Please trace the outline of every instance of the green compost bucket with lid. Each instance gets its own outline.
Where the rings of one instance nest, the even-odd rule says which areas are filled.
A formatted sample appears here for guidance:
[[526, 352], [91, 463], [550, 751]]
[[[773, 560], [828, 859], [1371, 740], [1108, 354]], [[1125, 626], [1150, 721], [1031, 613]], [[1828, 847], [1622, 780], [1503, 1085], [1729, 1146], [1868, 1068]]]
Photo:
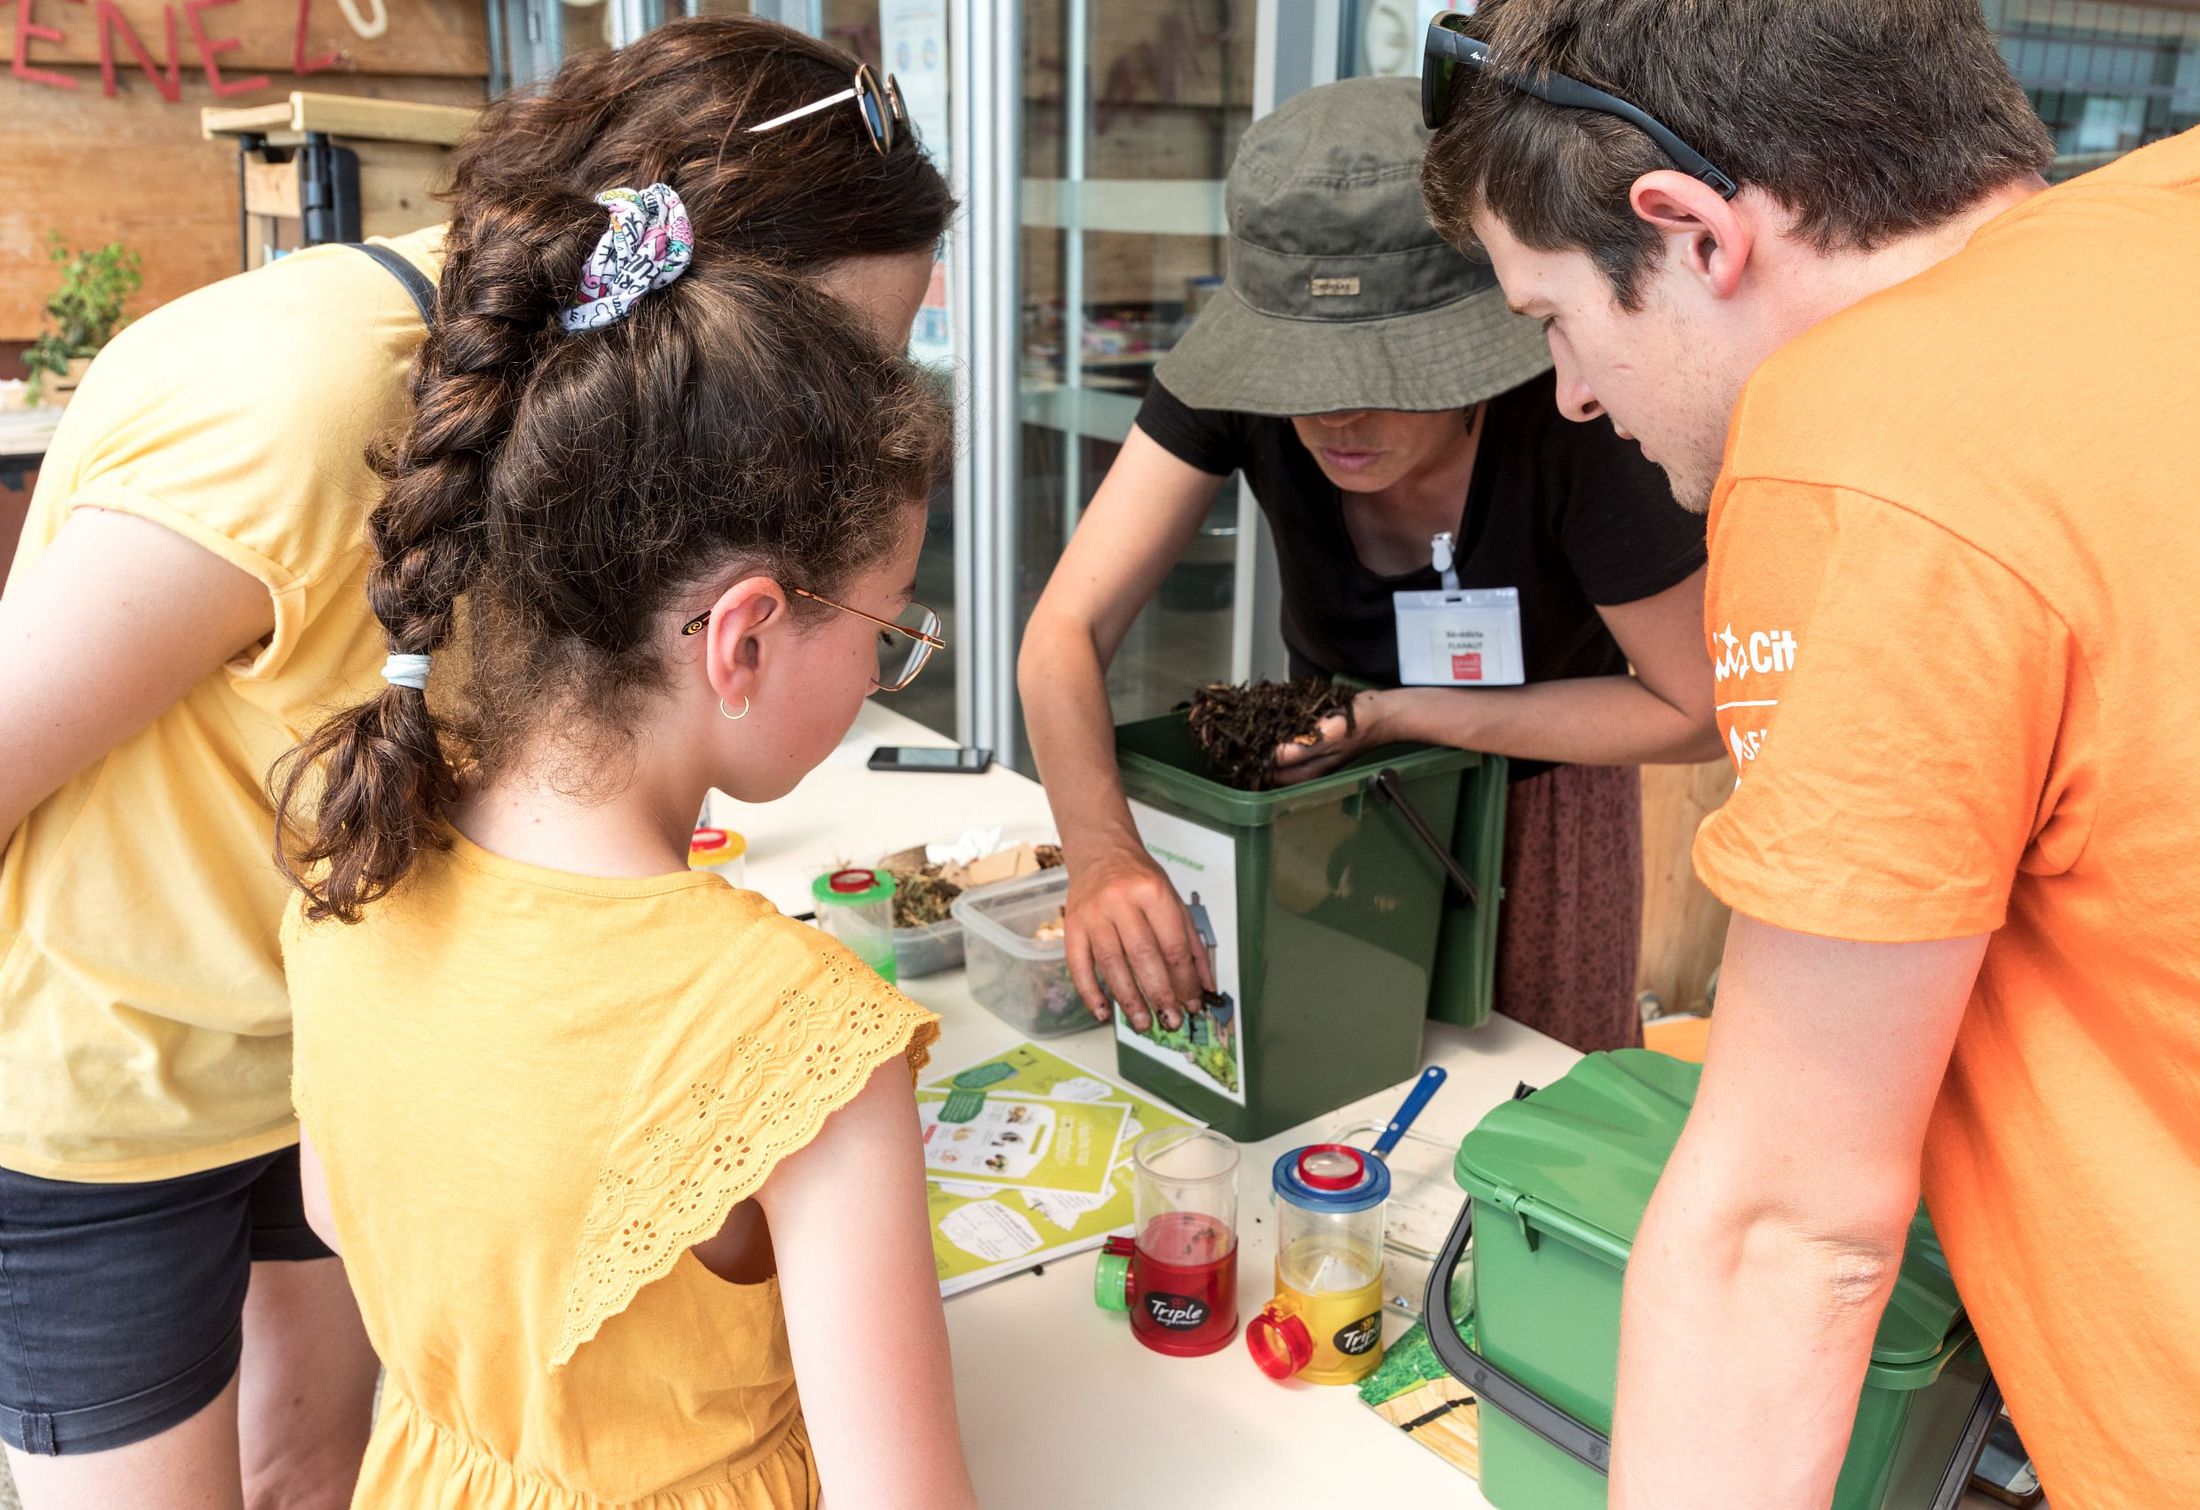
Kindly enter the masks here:
[[1447, 898], [1494, 894], [1497, 873], [1471, 874], [1451, 856], [1461, 772], [1481, 757], [1455, 749], [1397, 745], [1375, 750], [1324, 776], [1290, 787], [1250, 793], [1213, 780], [1181, 712], [1117, 727], [1117, 748], [1123, 783], [1144, 843], [1179, 892], [1214, 962], [1219, 990], [1176, 1030], [1135, 1034], [1123, 1012], [1116, 1013], [1118, 1068], [1123, 1075], [1239, 1141], [1255, 1141], [1411, 1078], [1420, 1069], [1422, 1032]]
[[[1499, 1510], [1568, 1510], [1605, 1505], [1623, 1272], [1638, 1226], [1694, 1101], [1700, 1067], [1641, 1049], [1590, 1055], [1551, 1085], [1494, 1108], [1462, 1142], [1453, 1173], [1469, 1198], [1432, 1272], [1426, 1316], [1440, 1318], [1469, 1235], [1473, 1235], [1472, 1307], [1479, 1350], [1469, 1348], [1454, 1327], [1431, 1322], [1431, 1339], [1440, 1360], [1489, 1407], [1480, 1416], [1483, 1494]], [[1833, 1502], [1834, 1510], [1948, 1510], [1958, 1504], [2000, 1401], [1928, 1220], [1921, 1210], [1913, 1222], [1900, 1273], [1880, 1325]]]

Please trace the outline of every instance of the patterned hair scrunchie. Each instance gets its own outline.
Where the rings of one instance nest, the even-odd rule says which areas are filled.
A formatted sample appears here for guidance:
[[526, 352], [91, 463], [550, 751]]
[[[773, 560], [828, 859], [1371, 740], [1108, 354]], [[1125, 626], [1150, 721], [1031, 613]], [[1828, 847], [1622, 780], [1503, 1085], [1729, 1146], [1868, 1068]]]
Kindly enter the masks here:
[[561, 312], [562, 327], [569, 333], [604, 327], [625, 318], [643, 294], [678, 279], [692, 259], [693, 233], [683, 202], [672, 186], [659, 182], [639, 191], [623, 187], [598, 194], [595, 201], [610, 211], [610, 224], [581, 270], [578, 302]]

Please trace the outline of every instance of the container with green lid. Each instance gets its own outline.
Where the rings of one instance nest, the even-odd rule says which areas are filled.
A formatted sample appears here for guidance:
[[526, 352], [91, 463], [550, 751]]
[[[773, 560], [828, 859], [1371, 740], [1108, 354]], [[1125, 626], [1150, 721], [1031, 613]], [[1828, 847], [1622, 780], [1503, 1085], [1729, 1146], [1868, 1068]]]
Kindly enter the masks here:
[[1438, 938], [1447, 910], [1496, 893], [1495, 855], [1479, 874], [1458, 864], [1452, 851], [1462, 772], [1482, 757], [1455, 749], [1400, 745], [1374, 750], [1322, 776], [1272, 791], [1244, 791], [1214, 779], [1181, 712], [1118, 727], [1118, 760], [1141, 840], [1175, 886], [1213, 963], [1217, 989], [1176, 1028], [1135, 1032], [1125, 1011], [1114, 1014], [1120, 1072], [1239, 1141], [1255, 1141], [1411, 1078], [1418, 1070]]
[[[1639, 1224], [1693, 1103], [1700, 1067], [1644, 1050], [1589, 1055], [1557, 1082], [1494, 1108], [1462, 1142], [1453, 1173], [1470, 1198], [1430, 1282], [1445, 1286], [1473, 1230], [1473, 1306], [1479, 1351], [1469, 1350], [1453, 1328], [1431, 1325], [1439, 1358], [1491, 1407], [1481, 1415], [1482, 1491], [1500, 1509], [1567, 1510], [1604, 1505], [1623, 1273]], [[1915, 1510], [1956, 1504], [1998, 1399], [1931, 1226], [1921, 1210], [1912, 1226], [1902, 1269], [1878, 1330], [1849, 1448], [1832, 1502], [1836, 1510]]]
[[841, 941], [890, 984], [898, 978], [893, 944], [892, 901], [897, 884], [887, 872], [866, 868], [844, 868], [815, 878], [812, 887], [818, 925]]

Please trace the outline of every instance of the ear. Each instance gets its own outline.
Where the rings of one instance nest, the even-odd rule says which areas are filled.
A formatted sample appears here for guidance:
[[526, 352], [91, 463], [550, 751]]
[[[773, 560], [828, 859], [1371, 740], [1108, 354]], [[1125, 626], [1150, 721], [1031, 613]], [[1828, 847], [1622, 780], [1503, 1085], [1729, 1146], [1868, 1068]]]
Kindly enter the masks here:
[[704, 669], [714, 694], [726, 703], [754, 697], [766, 660], [779, 652], [785, 634], [791, 626], [791, 613], [784, 590], [772, 578], [759, 576], [742, 579], [726, 589], [711, 607], [711, 616], [705, 631]]
[[1630, 188], [1630, 205], [1636, 215], [1664, 238], [1669, 258], [1715, 298], [1722, 300], [1733, 297], [1754, 248], [1756, 226], [1752, 218], [1740, 212], [1735, 204], [1695, 178], [1674, 170], [1661, 170], [1640, 176]]

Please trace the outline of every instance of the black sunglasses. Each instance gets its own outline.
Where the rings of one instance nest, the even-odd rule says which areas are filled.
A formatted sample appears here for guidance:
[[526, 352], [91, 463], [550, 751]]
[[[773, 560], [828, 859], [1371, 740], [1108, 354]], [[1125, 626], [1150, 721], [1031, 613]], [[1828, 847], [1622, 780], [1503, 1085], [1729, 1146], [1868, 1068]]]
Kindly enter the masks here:
[[868, 65], [859, 65], [850, 87], [748, 128], [751, 134], [766, 133], [791, 122], [843, 103], [854, 102], [872, 147], [882, 155], [891, 150], [900, 132], [906, 130], [915, 137], [895, 76], [885, 74], [883, 90]]
[[[1501, 78], [1503, 84], [1555, 105], [1613, 115], [1642, 131], [1684, 172], [1714, 189], [1724, 199], [1734, 198], [1739, 185], [1660, 122], [1630, 102], [1563, 74], [1545, 70], [1532, 75]], [[1457, 12], [1445, 12], [1432, 20], [1426, 37], [1422, 83], [1422, 112], [1425, 126], [1434, 131], [1446, 124], [1463, 68], [1480, 72], [1493, 66], [1494, 58], [1489, 45], [1464, 33], [1469, 17]]]

